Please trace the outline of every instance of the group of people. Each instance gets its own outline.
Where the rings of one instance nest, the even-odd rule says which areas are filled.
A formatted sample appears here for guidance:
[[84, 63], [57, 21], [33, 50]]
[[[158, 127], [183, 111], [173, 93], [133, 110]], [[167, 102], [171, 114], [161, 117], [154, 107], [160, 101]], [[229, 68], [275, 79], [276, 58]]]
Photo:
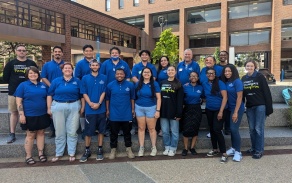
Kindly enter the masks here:
[[[240, 80], [238, 72], [235, 66], [228, 63], [228, 52], [220, 51], [220, 63], [218, 64], [213, 56], [207, 56], [205, 60], [206, 67], [201, 69], [197, 62], [193, 60], [192, 50], [188, 49], [184, 50], [184, 60], [176, 67], [171, 65], [167, 56], [162, 56], [159, 61], [158, 71], [150, 62], [151, 58], [150, 50], [142, 50], [139, 54], [141, 61], [133, 66], [132, 73], [128, 64], [120, 58], [121, 50], [117, 47], [110, 48], [110, 58], [101, 64], [93, 57], [94, 49], [90, 44], [83, 47], [84, 58], [76, 64], [75, 71], [72, 64], [62, 60], [63, 52], [62, 48], [58, 46], [53, 47], [53, 59], [44, 65], [40, 74], [34, 62], [26, 58], [26, 46], [20, 45], [16, 47], [17, 58], [11, 61], [5, 66], [3, 79], [9, 83], [9, 109], [11, 113], [10, 122], [10, 133], [7, 143], [12, 143], [16, 140], [15, 135], [15, 129], [18, 118], [22, 128], [27, 134], [25, 139], [26, 163], [30, 165], [36, 162], [32, 156], [32, 149], [35, 138], [36, 140], [40, 162], [46, 162], [47, 158], [44, 153], [44, 129], [50, 126], [55, 135], [56, 155], [51, 161], [55, 162], [61, 159], [64, 154], [66, 143], [70, 161], [75, 161], [76, 148], [78, 137], [77, 133], [80, 116], [85, 115], [85, 122], [83, 132], [85, 139], [85, 151], [79, 162], [86, 162], [91, 155], [91, 139], [98, 132], [97, 160], [103, 160], [103, 140], [107, 127], [110, 126], [110, 143], [111, 151], [108, 159], [115, 159], [117, 153], [118, 135], [121, 129], [123, 132], [127, 155], [130, 159], [135, 157], [132, 148], [131, 134], [132, 122], [136, 118], [138, 125], [138, 138], [140, 147], [137, 155], [140, 157], [144, 156], [144, 144], [146, 127], [149, 132], [151, 143], [151, 149], [150, 156], [156, 156], [157, 152], [156, 144], [157, 134], [156, 127], [158, 118], [162, 133], [164, 148], [163, 155], [175, 156], [178, 144], [180, 128], [183, 135], [184, 148], [181, 156], [186, 156], [189, 150], [192, 155], [197, 155], [195, 147], [202, 118], [202, 103], [206, 102], [205, 111], [210, 129], [212, 149], [206, 156], [215, 156], [221, 154], [220, 162], [225, 163], [229, 156], [233, 156], [233, 160], [238, 162], [242, 160], [241, 147], [241, 138], [239, 132], [240, 123], [245, 110], [244, 103], [246, 104], [246, 112], [249, 124], [252, 147], [248, 151], [256, 159], [262, 158], [264, 149], [264, 128], [265, 118], [273, 112], [271, 94], [264, 76], [257, 72], [257, 66], [255, 61], [250, 60], [245, 63], [247, 74]], [[224, 123], [230, 127], [232, 147], [227, 151], [222, 131]], [[189, 148], [189, 138], [191, 143]]]

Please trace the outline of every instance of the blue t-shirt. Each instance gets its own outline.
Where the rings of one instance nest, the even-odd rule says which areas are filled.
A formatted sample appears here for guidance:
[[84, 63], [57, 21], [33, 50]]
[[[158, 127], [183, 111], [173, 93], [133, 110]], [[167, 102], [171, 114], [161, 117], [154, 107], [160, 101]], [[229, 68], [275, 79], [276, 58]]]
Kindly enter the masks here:
[[[207, 67], [203, 67], [205, 68], [202, 68], [199, 78], [201, 83], [206, 82], [208, 82], [208, 79], [206, 73]], [[216, 77], [220, 78], [222, 73], [223, 67], [217, 65], [213, 65], [215, 66], [213, 67], [216, 73]]]
[[131, 100], [135, 100], [135, 88], [133, 83], [125, 80], [121, 82], [121, 83], [116, 80], [113, 81], [107, 85], [106, 94], [106, 100], [109, 101], [109, 108], [110, 112], [109, 119], [112, 121], [131, 121], [133, 120], [132, 111], [132, 107]]
[[193, 86], [190, 84], [183, 86], [184, 90], [184, 104], [200, 104], [201, 100], [201, 96], [203, 95], [203, 88], [202, 86], [197, 84], [196, 86]]
[[55, 79], [54, 79], [51, 84], [49, 88], [48, 95], [51, 96], [52, 96], [53, 100], [64, 102], [68, 101], [72, 101], [77, 100], [81, 98], [80, 91], [81, 86], [81, 82], [78, 78], [74, 77], [72, 77], [67, 83], [63, 77], [59, 77]]
[[[228, 109], [231, 111], [235, 109], [236, 105], [237, 96], [237, 92], [243, 91], [243, 84], [242, 82], [239, 78], [231, 82], [226, 82], [226, 86], [228, 99]], [[242, 101], [239, 109], [239, 110], [243, 110], [244, 109], [244, 105]]]
[[[211, 92], [212, 87], [212, 83], [206, 82], [202, 83], [202, 84], [204, 91], [204, 92], [206, 99], [206, 108], [210, 110], [217, 111], [215, 110], [220, 110], [221, 105], [223, 97], [222, 98], [221, 92], [219, 92], [215, 95], [214, 96]], [[226, 85], [220, 79], [219, 82], [219, 87], [220, 91], [225, 90], [226, 90]], [[225, 110], [228, 106], [226, 103]]]
[[199, 75], [200, 71], [200, 66], [195, 62], [197, 61], [193, 61], [189, 64], [187, 65], [186, 66], [185, 61], [183, 61], [179, 63], [177, 67], [177, 77], [180, 81], [182, 84], [183, 85], [189, 82], [189, 77], [191, 72], [194, 71], [198, 73]]
[[[142, 62], [139, 63], [134, 65], [133, 69], [132, 70], [132, 77], [137, 77], [139, 80], [141, 75], [142, 70], [146, 67], [142, 64]], [[148, 62], [146, 66], [147, 67], [152, 71], [152, 73], [153, 77], [157, 78], [157, 73], [156, 69], [154, 65]]]
[[[99, 73], [96, 77], [91, 74], [85, 75], [82, 79], [81, 84], [82, 82], [81, 89], [81, 94], [87, 94], [91, 102], [97, 103], [100, 101], [100, 97], [106, 90], [107, 81], [107, 77], [104, 75]], [[103, 100], [101, 104], [97, 110], [92, 109], [86, 101], [85, 108], [85, 114], [99, 114], [104, 113], [106, 112], [105, 101]]]
[[40, 82], [37, 83], [37, 85], [28, 80], [28, 81], [23, 82], [18, 86], [14, 95], [16, 97], [22, 98], [23, 107], [25, 116], [39, 116], [43, 115], [47, 113], [47, 105], [46, 101], [47, 93], [47, 87], [44, 83]]
[[74, 72], [74, 77], [79, 78], [81, 80], [83, 76], [84, 76], [91, 73], [90, 64], [90, 62], [86, 60], [86, 58], [83, 59], [77, 62]]
[[169, 68], [164, 68], [163, 70], [162, 68], [158, 74], [157, 79], [157, 81], [160, 85], [161, 81], [168, 79], [167, 70]]
[[43, 69], [42, 67], [41, 78], [46, 78], [51, 83], [55, 78], [63, 76], [63, 75], [62, 71], [60, 67], [64, 63], [63, 59], [60, 63], [58, 63], [54, 60], [52, 60], [44, 64]]
[[[137, 90], [136, 96], [137, 94], [135, 103], [140, 106], [143, 107], [148, 107], [155, 106], [157, 102], [156, 99], [156, 93], [160, 93], [160, 88], [159, 84], [155, 81], [154, 82], [154, 87], [155, 94], [154, 92], [154, 97], [152, 97], [151, 87], [150, 83], [144, 84], [143, 82], [142, 87], [138, 92]], [[136, 85], [136, 89], [137, 88], [139, 81]]]
[[99, 73], [103, 74], [107, 76], [107, 79], [108, 83], [109, 83], [115, 80], [115, 74], [116, 70], [120, 68], [124, 70], [125, 72], [125, 78], [127, 79], [131, 79], [131, 72], [129, 67], [127, 63], [128, 62], [122, 61], [124, 60], [119, 60], [119, 61], [116, 65], [114, 64], [113, 63], [111, 59], [109, 59], [103, 62], [99, 71]]

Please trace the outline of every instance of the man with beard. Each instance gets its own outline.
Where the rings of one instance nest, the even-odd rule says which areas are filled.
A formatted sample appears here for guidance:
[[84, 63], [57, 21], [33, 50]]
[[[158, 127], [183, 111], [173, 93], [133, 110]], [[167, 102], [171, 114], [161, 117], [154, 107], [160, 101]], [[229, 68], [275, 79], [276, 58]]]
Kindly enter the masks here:
[[77, 62], [74, 73], [74, 76], [80, 79], [81, 80], [84, 75], [90, 74], [91, 71], [90, 66], [90, 62], [93, 58], [94, 53], [94, 49], [92, 45], [84, 45], [83, 47], [83, 51], [84, 57], [83, 59]]
[[131, 147], [132, 143], [130, 129], [131, 131], [131, 122], [135, 115], [134, 106], [135, 92], [135, 88], [133, 83], [125, 79], [125, 72], [122, 68], [118, 68], [115, 73], [116, 80], [113, 81], [107, 85], [106, 94], [106, 107], [107, 111], [106, 114], [110, 121], [111, 133], [110, 138], [110, 142], [111, 152], [108, 159], [115, 159], [118, 140], [118, 134], [120, 129], [123, 130], [125, 146], [126, 146], [126, 151], [128, 158], [134, 158], [135, 156], [132, 151]]
[[11, 114], [10, 115], [10, 132], [9, 136], [7, 140], [7, 143], [12, 143], [16, 140], [15, 135], [15, 131], [18, 119], [18, 112], [16, 104], [16, 100], [14, 96], [13, 96], [16, 89], [20, 83], [25, 81], [25, 72], [28, 67], [33, 66], [37, 67], [36, 63], [34, 61], [27, 59], [26, 54], [27, 56], [27, 51], [24, 45], [18, 45], [17, 44], [15, 52], [16, 51], [17, 58], [12, 60], [6, 64], [6, 65], [3, 72], [3, 80], [8, 83], [8, 109]]
[[[62, 47], [58, 46], [55, 46], [53, 49], [53, 59], [44, 64], [43, 69], [42, 67], [41, 78], [43, 83], [44, 83], [49, 87], [50, 87], [51, 83], [55, 78], [64, 76], [63, 75], [61, 68], [59, 67], [64, 64], [64, 61], [62, 59], [63, 55], [63, 51]], [[51, 131], [51, 134], [50, 132], [49, 138], [54, 138], [55, 136], [55, 129], [52, 121], [50, 127]]]
[[100, 66], [96, 59], [90, 61], [89, 66], [91, 70], [90, 74], [83, 76], [82, 80], [82, 84], [81, 91], [86, 102], [85, 109], [85, 127], [84, 131], [85, 139], [85, 151], [83, 155], [80, 159], [80, 162], [86, 162], [91, 155], [90, 147], [91, 141], [91, 137], [95, 135], [96, 128], [98, 131], [98, 143], [97, 156], [96, 160], [103, 160], [103, 149], [102, 149], [104, 134], [106, 130], [106, 109], [104, 100], [107, 81], [106, 76], [98, 72]]

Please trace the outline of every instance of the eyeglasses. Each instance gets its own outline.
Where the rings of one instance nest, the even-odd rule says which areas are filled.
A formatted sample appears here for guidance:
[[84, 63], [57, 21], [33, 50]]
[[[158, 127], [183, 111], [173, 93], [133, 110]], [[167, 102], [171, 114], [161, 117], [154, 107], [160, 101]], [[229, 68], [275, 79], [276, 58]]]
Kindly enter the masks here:
[[26, 52], [26, 50], [16, 50], [19, 52]]
[[190, 78], [198, 78], [198, 76], [190, 76]]
[[215, 75], [215, 73], [211, 72], [213, 73], [209, 72], [207, 74], [208, 76], [213, 75]]

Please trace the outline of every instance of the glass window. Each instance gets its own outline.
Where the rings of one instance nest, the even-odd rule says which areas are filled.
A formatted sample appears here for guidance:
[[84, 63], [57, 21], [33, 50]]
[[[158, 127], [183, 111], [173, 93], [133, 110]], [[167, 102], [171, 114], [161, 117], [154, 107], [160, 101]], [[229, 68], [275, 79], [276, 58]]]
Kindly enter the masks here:
[[110, 0], [106, 0], [105, 4], [106, 2], [105, 6], [106, 5], [105, 9], [106, 11], [110, 11]]
[[136, 26], [140, 28], [145, 28], [145, 22], [144, 17], [131, 17], [133, 18], [121, 19], [124, 21], [128, 23]]
[[249, 17], [257, 16], [266, 15], [271, 15], [271, 8], [272, 4], [271, 2], [267, 2], [261, 3], [253, 2], [253, 3], [249, 5]]
[[133, 0], [133, 6], [139, 6], [139, 0]]
[[188, 23], [196, 23], [205, 22], [204, 14], [204, 10], [191, 10], [193, 11], [188, 11], [187, 13], [188, 19]]
[[230, 45], [233, 46], [239, 46], [248, 45], [248, 32], [239, 32], [241, 33], [236, 32], [234, 34], [233, 32], [230, 36]]
[[269, 43], [270, 41], [270, 31], [265, 31], [259, 30], [255, 32], [249, 32], [249, 45], [253, 45], [262, 44]]
[[210, 8], [203, 8], [192, 10], [187, 11], [188, 23], [195, 23], [208, 22], [212, 22], [221, 20], [221, 12], [220, 7], [212, 7]]
[[236, 4], [236, 6], [233, 6], [229, 7], [229, 19], [235, 19], [239, 18], [248, 17], [248, 4], [246, 3], [239, 3], [241, 4]]
[[229, 19], [235, 19], [239, 18], [250, 17], [266, 15], [271, 15], [272, 8], [272, 4], [271, 0], [266, 0], [263, 2], [255, 1], [247, 2], [232, 4], [229, 7]]
[[124, 7], [124, 0], [119, 0], [119, 9], [123, 9]]
[[153, 4], [155, 1], [156, 0], [149, 0], [149, 4]]
[[[163, 24], [163, 26], [174, 25], [178, 25], [179, 23], [179, 12], [177, 11], [175, 12], [171, 12], [163, 14], [153, 15], [153, 27], [160, 27], [160, 23], [164, 23]], [[160, 22], [159, 24], [158, 17], [163, 17], [163, 20], [165, 20], [161, 22], [162, 19], [160, 19]]]
[[283, 4], [286, 5], [291, 5], [292, 4], [292, 0], [283, 0]]
[[220, 34], [218, 33], [211, 33], [213, 34], [196, 35], [190, 36], [189, 45], [190, 48], [209, 47], [215, 47], [220, 46]]
[[221, 9], [219, 8], [206, 8], [205, 11], [205, 18], [206, 22], [212, 22], [221, 20]]

